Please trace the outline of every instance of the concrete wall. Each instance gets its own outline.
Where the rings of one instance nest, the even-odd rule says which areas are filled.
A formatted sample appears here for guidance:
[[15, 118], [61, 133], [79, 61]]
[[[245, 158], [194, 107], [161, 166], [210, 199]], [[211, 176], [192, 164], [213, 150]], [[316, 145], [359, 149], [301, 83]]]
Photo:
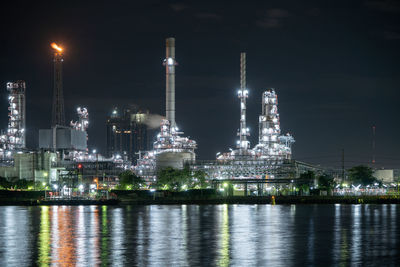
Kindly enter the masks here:
[[36, 180], [34, 181], [50, 183], [49, 182], [57, 179], [57, 170], [52, 167], [52, 163], [57, 161], [57, 156], [55, 153], [45, 152], [32, 152], [28, 153], [14, 154], [14, 166], [0, 166], [0, 176], [7, 178], [8, 180], [17, 179]]
[[385, 183], [390, 183], [394, 181], [394, 174], [393, 169], [389, 170], [375, 170], [373, 174], [373, 176], [379, 180], [380, 180]]
[[[87, 136], [86, 132], [73, 129], [69, 128], [57, 128], [56, 133], [56, 145], [57, 149], [78, 150], [86, 150], [87, 146]], [[53, 149], [53, 137], [54, 129], [39, 129], [39, 148], [48, 149], [50, 150]]]

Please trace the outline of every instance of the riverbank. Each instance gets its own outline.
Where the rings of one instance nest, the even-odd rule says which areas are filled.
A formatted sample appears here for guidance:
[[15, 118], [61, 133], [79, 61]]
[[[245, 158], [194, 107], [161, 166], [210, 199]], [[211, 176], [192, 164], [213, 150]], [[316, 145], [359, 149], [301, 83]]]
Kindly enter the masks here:
[[[219, 197], [203, 199], [201, 198], [190, 199], [180, 198], [166, 198], [144, 199], [125, 199], [121, 201], [121, 205], [174, 205], [183, 204], [188, 205], [192, 204], [201, 205], [226, 204], [273, 204], [272, 197], [270, 196], [266, 196], [262, 197]], [[400, 204], [400, 198], [388, 196], [357, 196], [335, 197], [329, 197], [323, 196], [319, 197], [315, 196], [277, 196], [275, 199], [275, 204], [279, 205], [280, 204]]]
[[[115, 197], [115, 199], [44, 199], [44, 191], [16, 191], [0, 190], [0, 205], [19, 205], [26, 206], [49, 205], [183, 205], [192, 205], [190, 204], [203, 205], [234, 204], [273, 204], [272, 196], [225, 196], [220, 194], [214, 190], [206, 189], [208, 190], [191, 190], [180, 192], [159, 191], [139, 190], [135, 191], [129, 190], [115, 190], [111, 192]], [[385, 195], [381, 196], [274, 196], [275, 200], [275, 204], [370, 204], [400, 204], [400, 197], [393, 195]]]
[[81, 198], [61, 199], [44, 199], [45, 191], [18, 190], [0, 190], [0, 206], [10, 206], [14, 205], [25, 206], [51, 205], [116, 205], [120, 203], [120, 200], [116, 199], [85, 199]]

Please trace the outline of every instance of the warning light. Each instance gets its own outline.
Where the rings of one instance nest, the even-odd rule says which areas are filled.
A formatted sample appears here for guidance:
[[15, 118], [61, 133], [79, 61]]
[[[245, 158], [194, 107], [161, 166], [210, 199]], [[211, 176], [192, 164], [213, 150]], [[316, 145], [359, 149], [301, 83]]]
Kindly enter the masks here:
[[78, 164], [77, 167], [78, 169], [82, 169], [83, 165], [82, 167], [82, 164]]

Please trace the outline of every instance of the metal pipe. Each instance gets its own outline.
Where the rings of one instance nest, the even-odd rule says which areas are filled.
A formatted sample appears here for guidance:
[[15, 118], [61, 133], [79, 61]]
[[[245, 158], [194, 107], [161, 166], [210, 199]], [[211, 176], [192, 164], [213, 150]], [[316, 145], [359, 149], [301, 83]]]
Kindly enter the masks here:
[[165, 61], [166, 73], [166, 118], [170, 123], [171, 128], [176, 127], [175, 116], [175, 67], [176, 63], [175, 58], [175, 38], [166, 38], [166, 57]]

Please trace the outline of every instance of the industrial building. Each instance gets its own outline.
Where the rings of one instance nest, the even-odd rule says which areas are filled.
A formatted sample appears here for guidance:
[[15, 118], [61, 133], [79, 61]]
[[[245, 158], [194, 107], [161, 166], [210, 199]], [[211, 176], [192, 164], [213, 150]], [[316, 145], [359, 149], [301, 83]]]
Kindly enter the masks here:
[[153, 144], [153, 149], [142, 154], [137, 161], [135, 168], [136, 173], [149, 181], [154, 181], [156, 177], [156, 172], [161, 169], [168, 167], [172, 167], [180, 169], [184, 167], [184, 163], [190, 161], [194, 161], [196, 157], [194, 150], [197, 148], [197, 143], [187, 137], [182, 137], [183, 133], [178, 129], [175, 118], [175, 68], [177, 64], [175, 56], [175, 38], [166, 38], [166, 57], [163, 63], [165, 67], [166, 75], [166, 118], [161, 123], [160, 132], [156, 135], [156, 140]]
[[54, 166], [54, 164], [57, 160], [57, 157], [56, 153], [48, 152], [40, 151], [42, 152], [20, 152], [13, 155], [13, 160], [12, 164], [9, 164], [0, 166], [0, 176], [9, 179], [9, 180], [24, 179], [31, 181], [49, 184], [50, 183], [57, 180], [62, 169]]
[[150, 149], [151, 131], [146, 123], [150, 112], [147, 110], [143, 111], [136, 106], [132, 106], [124, 109], [120, 114], [119, 109], [114, 108], [111, 114], [107, 119], [107, 151], [106, 155], [111, 158], [119, 156], [124, 158], [125, 160], [132, 161], [136, 159], [141, 151], [146, 151]]

